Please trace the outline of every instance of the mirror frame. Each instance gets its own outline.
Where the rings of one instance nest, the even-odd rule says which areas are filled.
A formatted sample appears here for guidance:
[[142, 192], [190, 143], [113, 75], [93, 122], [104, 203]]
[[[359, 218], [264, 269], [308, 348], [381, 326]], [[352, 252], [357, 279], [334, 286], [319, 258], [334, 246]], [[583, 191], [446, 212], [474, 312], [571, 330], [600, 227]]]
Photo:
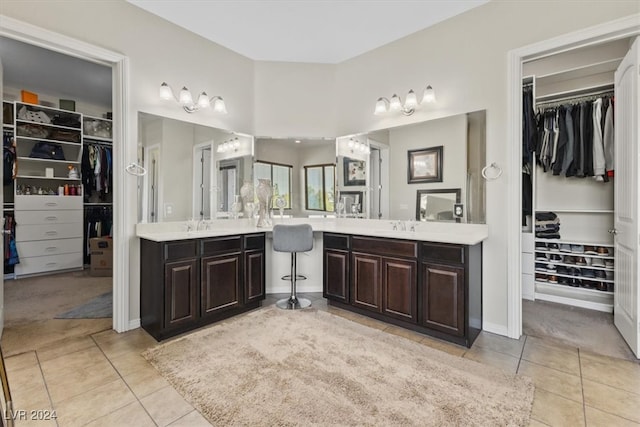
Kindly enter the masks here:
[[[416, 205], [416, 220], [419, 221], [426, 222], [426, 220], [422, 220], [420, 215], [421, 203], [422, 197], [431, 194], [455, 194], [455, 203], [461, 203], [461, 188], [453, 188], [451, 189], [427, 189], [417, 190]], [[462, 219], [454, 216], [455, 222], [460, 223]], [[445, 222], [443, 221], [439, 220], [435, 222]]]

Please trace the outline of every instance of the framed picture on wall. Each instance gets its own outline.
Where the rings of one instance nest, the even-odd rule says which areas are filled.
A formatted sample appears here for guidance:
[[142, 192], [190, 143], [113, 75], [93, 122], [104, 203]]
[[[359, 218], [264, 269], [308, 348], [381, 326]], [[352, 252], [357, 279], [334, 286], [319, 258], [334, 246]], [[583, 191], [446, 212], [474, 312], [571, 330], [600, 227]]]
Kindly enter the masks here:
[[443, 155], [443, 146], [437, 146], [428, 148], [408, 151], [408, 183], [416, 183], [439, 182], [443, 181], [442, 175]]
[[366, 166], [365, 161], [344, 157], [343, 161], [344, 177], [344, 186], [362, 186], [366, 185]]

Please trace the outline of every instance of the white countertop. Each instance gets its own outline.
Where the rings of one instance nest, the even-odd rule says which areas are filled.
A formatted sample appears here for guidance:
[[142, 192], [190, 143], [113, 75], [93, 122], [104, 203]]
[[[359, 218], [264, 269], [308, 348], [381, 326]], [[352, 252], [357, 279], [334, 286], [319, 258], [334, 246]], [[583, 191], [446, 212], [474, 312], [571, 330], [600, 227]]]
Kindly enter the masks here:
[[[416, 231], [393, 230], [392, 223], [398, 221], [383, 220], [331, 218], [274, 218], [273, 224], [296, 224], [309, 223], [316, 232], [329, 232], [377, 237], [470, 245], [476, 244], [488, 238], [488, 226], [484, 224], [471, 224], [432, 222], [416, 222]], [[158, 242], [225, 236], [266, 232], [271, 232], [272, 227], [260, 228], [255, 227], [255, 222], [245, 219], [234, 220], [222, 219], [207, 221], [209, 230], [204, 230], [205, 225], [200, 225], [201, 230], [195, 231], [187, 231], [187, 222], [140, 223], [136, 225], [136, 235], [141, 238]]]

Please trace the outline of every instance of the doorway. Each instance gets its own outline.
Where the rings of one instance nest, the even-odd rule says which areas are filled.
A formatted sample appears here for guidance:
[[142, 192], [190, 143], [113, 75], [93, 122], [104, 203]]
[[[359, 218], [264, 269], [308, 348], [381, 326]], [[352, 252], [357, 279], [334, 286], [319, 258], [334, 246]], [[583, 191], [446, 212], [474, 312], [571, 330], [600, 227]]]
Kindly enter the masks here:
[[[520, 141], [522, 133], [522, 82], [524, 62], [579, 48], [599, 45], [608, 42], [637, 36], [640, 32], [637, 15], [578, 32], [528, 46], [509, 52], [508, 82], [509, 102], [508, 114], [509, 132], [509, 141]], [[522, 192], [521, 166], [522, 162], [522, 144], [510, 144], [508, 148], [509, 157], [508, 162], [509, 176], [514, 177], [509, 181], [508, 204], [508, 286], [508, 336], [518, 339], [522, 333], [522, 316], [523, 312], [522, 299], [522, 258], [523, 244], [521, 232]]]
[[7, 17], [3, 17], [3, 25], [0, 29], [0, 36], [21, 41], [25, 43], [109, 67], [112, 72], [112, 102], [113, 138], [114, 148], [112, 160], [113, 172], [113, 186], [112, 190], [114, 207], [113, 212], [113, 236], [115, 240], [123, 243], [113, 248], [113, 277], [112, 282], [113, 296], [112, 327], [120, 333], [138, 326], [129, 322], [129, 246], [125, 231], [131, 228], [135, 218], [126, 210], [124, 194], [135, 194], [135, 182], [125, 179], [124, 169], [128, 159], [136, 159], [135, 147], [125, 147], [123, 143], [129, 135], [129, 120], [126, 116], [128, 101], [128, 59], [123, 55], [50, 31]]

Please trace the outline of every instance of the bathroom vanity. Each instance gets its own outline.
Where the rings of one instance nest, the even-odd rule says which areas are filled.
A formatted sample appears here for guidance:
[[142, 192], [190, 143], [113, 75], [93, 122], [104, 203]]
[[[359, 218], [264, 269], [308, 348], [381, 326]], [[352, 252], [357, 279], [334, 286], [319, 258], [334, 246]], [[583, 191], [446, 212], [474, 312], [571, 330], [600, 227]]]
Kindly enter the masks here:
[[[298, 291], [322, 291], [329, 304], [469, 347], [482, 329], [482, 241], [488, 237], [487, 225], [434, 223], [421, 224], [418, 231], [394, 231], [386, 221], [345, 219], [283, 219], [284, 223], [309, 223], [323, 237], [315, 241], [322, 244], [321, 250], [313, 252], [306, 265], [321, 266], [322, 289], [307, 289]], [[141, 239], [141, 321], [143, 327], [158, 341], [258, 307], [275, 280], [265, 273], [267, 269], [278, 270], [271, 263], [280, 262], [270, 249], [270, 229], [257, 228], [247, 220], [219, 220], [211, 222], [207, 230], [189, 231], [183, 223], [138, 224], [137, 234]]]

